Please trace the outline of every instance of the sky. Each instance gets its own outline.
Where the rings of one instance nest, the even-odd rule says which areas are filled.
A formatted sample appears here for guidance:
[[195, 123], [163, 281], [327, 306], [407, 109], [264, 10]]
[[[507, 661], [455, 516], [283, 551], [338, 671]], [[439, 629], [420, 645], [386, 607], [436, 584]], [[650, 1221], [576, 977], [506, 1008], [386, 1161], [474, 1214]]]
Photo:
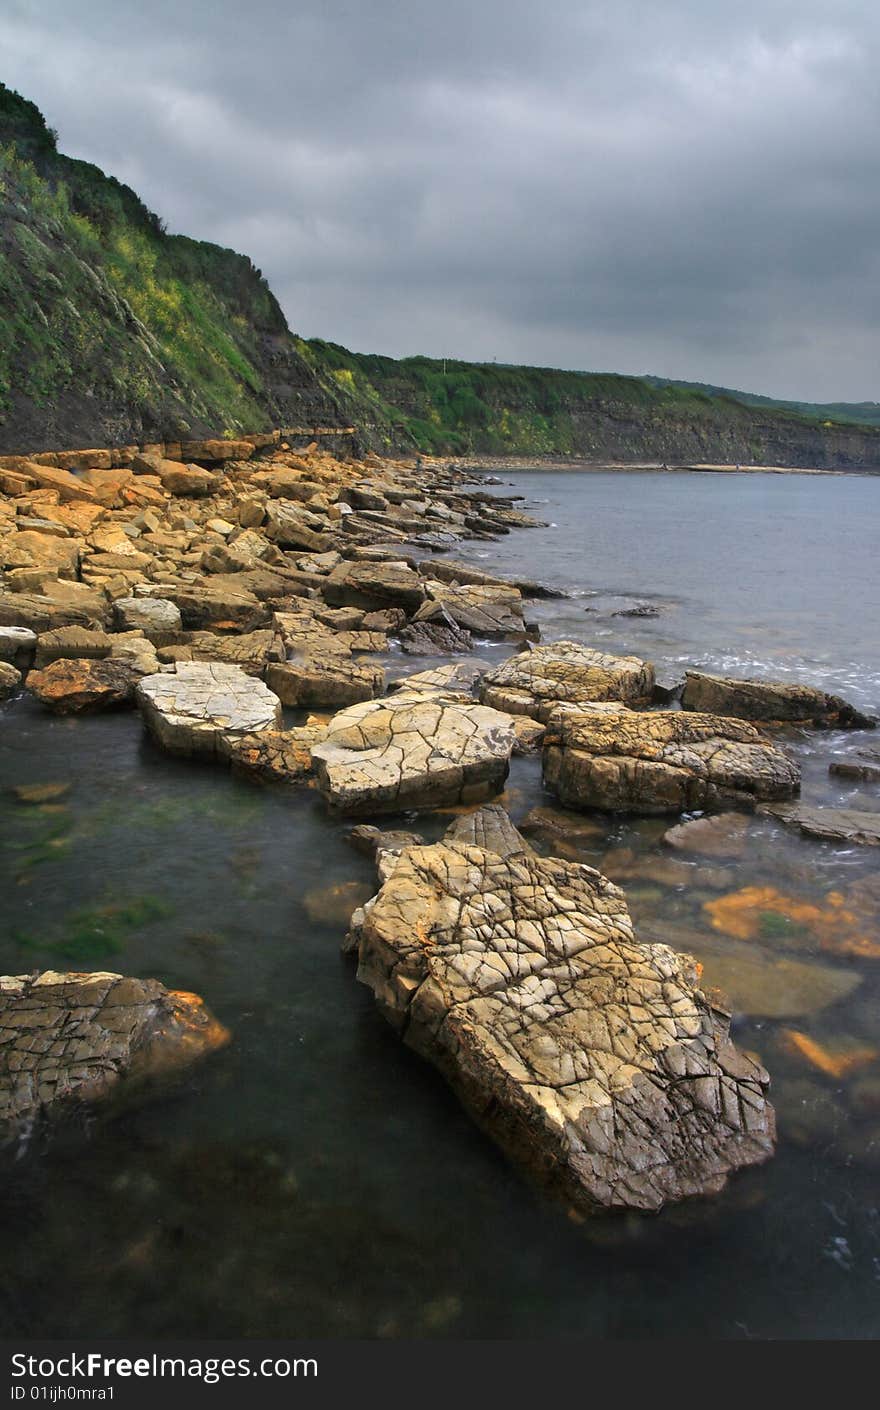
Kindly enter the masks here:
[[807, 400], [880, 400], [880, 42], [880, 6], [870, 0], [548, 0], [41, 0], [1, 0], [0, 79], [38, 103], [67, 153], [92, 161], [130, 185], [174, 230], [246, 252], [267, 277], [295, 332], [395, 356], [417, 354], [670, 376]]

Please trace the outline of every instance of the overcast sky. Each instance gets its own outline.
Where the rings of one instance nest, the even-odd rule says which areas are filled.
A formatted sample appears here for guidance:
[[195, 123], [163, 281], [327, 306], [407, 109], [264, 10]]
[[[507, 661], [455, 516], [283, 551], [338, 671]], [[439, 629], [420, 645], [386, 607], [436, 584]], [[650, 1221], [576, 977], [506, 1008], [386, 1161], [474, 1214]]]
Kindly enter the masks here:
[[89, 159], [132, 186], [172, 229], [246, 251], [266, 274], [295, 331], [394, 356], [416, 353], [683, 377], [800, 399], [880, 399], [880, 171], [880, 5], [871, 0], [517, 0], [10, 0], [1, 0], [0, 78], [38, 103], [69, 154]]

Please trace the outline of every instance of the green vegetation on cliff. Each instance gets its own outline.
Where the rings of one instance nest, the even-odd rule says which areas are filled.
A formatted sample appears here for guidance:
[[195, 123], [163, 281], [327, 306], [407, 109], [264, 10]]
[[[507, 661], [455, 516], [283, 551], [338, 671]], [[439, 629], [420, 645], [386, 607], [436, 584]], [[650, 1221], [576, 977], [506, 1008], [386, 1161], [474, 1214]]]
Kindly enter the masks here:
[[877, 467], [880, 463], [880, 433], [866, 407], [849, 422], [828, 408], [789, 406], [716, 388], [631, 377], [414, 357], [401, 360], [353, 353], [333, 343], [294, 337], [266, 281], [245, 255], [169, 233], [132, 190], [88, 163], [65, 157], [36, 106], [0, 84], [0, 452], [264, 430], [276, 425], [356, 426], [361, 448], [414, 449], [433, 453], [580, 457], [596, 461], [733, 462]]
[[263, 277], [247, 257], [211, 244], [166, 234], [161, 222], [129, 189], [90, 164], [64, 157], [36, 107], [0, 84], [0, 424], [3, 442], [37, 446], [93, 433], [109, 440], [185, 433], [255, 431], [275, 425], [297, 407], [296, 390], [332, 410], [333, 404], [297, 355], [282, 312]]

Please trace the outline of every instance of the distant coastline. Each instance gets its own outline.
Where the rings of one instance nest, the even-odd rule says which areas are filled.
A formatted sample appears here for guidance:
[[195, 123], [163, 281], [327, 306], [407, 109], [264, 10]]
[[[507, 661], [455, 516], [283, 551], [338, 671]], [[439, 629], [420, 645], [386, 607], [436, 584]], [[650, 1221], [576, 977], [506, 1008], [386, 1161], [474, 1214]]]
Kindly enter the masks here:
[[659, 462], [600, 462], [566, 457], [513, 455], [505, 456], [476, 455], [449, 457], [459, 469], [470, 471], [513, 473], [517, 471], [583, 473], [637, 473], [654, 472], [667, 474], [681, 473], [752, 474], [859, 476], [880, 474], [877, 469], [816, 467], [791, 467], [767, 465], [744, 465], [707, 463], [689, 464], [663, 464]]

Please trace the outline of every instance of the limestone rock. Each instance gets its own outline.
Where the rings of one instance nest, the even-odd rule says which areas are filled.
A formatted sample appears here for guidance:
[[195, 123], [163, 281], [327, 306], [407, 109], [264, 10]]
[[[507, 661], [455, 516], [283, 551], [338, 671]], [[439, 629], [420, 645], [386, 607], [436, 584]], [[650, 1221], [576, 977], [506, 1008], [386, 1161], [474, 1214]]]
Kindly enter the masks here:
[[[768, 1159], [774, 1148], [774, 1117], [765, 1095], [768, 1074], [730, 1042], [727, 1015], [712, 1006], [697, 985], [697, 965], [662, 944], [637, 944], [622, 892], [589, 867], [514, 850], [505, 828], [499, 852], [453, 837], [433, 846], [411, 847], [387, 863], [383, 887], [355, 918], [358, 976], [373, 992], [381, 1011], [412, 1047], [439, 1068], [479, 1124], [528, 1172], [584, 1211], [656, 1208], [687, 1196], [718, 1192], [731, 1170]], [[493, 842], [492, 824], [475, 821], [469, 832]]]
[[545, 783], [567, 806], [652, 814], [754, 805], [757, 800], [792, 798], [799, 790], [799, 766], [748, 723], [717, 716], [676, 711], [637, 712], [607, 703], [581, 707], [559, 706], [550, 719], [543, 757]]
[[34, 663], [35, 667], [40, 670], [57, 660], [68, 658], [99, 659], [108, 656], [113, 645], [113, 636], [103, 631], [72, 626], [55, 629], [38, 635]]
[[141, 590], [136, 589], [135, 594], [138, 598], [152, 598], [170, 601], [178, 607], [184, 628], [188, 630], [206, 629], [249, 632], [269, 624], [270, 613], [258, 597], [236, 581], [234, 587], [219, 585], [216, 576], [209, 583], [160, 583], [147, 585]]
[[444, 656], [472, 651], [473, 647], [473, 640], [470, 632], [463, 629], [444, 614], [441, 620], [420, 621], [404, 627], [400, 632], [400, 643], [403, 650], [409, 654], [421, 656]]
[[435, 690], [440, 693], [459, 692], [470, 694], [477, 683], [489, 668], [489, 663], [476, 659], [448, 664], [400, 678], [392, 683], [389, 688], [391, 692], [400, 693], [407, 692], [421, 694]]
[[269, 502], [266, 512], [267, 518], [265, 533], [282, 548], [300, 548], [321, 552], [332, 548], [333, 540], [328, 531], [328, 523], [324, 518], [309, 511], [300, 504], [281, 499]]
[[117, 599], [113, 605], [114, 620], [118, 630], [142, 630], [147, 638], [156, 646], [168, 644], [182, 631], [182, 622], [180, 610], [175, 603], [160, 598], [146, 597], [129, 597]]
[[228, 1041], [228, 1032], [215, 1020], [197, 995], [168, 990], [156, 980], [129, 979], [113, 973], [56, 973], [48, 970], [38, 976], [0, 976], [0, 1137], [24, 1134], [42, 1116], [57, 1117], [76, 1103], [93, 1104], [180, 1070]]
[[642, 705], [650, 701], [654, 685], [654, 671], [651, 665], [635, 657], [620, 657], [606, 654], [571, 641], [562, 641], [535, 647], [511, 658], [485, 675], [480, 694], [483, 702], [512, 714], [525, 714], [546, 723], [554, 707], [560, 703], [580, 704], [598, 701], [620, 701], [629, 705]]
[[265, 678], [268, 686], [287, 707], [322, 709], [337, 709], [381, 696], [385, 690], [384, 671], [380, 666], [358, 665], [344, 659], [337, 661], [333, 657], [322, 662], [314, 659], [269, 664]]
[[482, 801], [499, 792], [507, 775], [514, 738], [510, 717], [455, 697], [403, 695], [350, 707], [336, 715], [329, 724], [325, 740], [312, 751], [319, 787], [333, 805], [346, 813], [380, 813], [418, 807], [433, 808]]
[[44, 669], [31, 671], [27, 678], [28, 689], [45, 705], [57, 714], [90, 713], [134, 704], [134, 694], [138, 673], [132, 663], [118, 658], [89, 658], [79, 659], [61, 658], [54, 661]]
[[328, 575], [321, 589], [325, 602], [331, 606], [346, 606], [356, 607], [368, 612], [397, 606], [408, 614], [418, 610], [425, 598], [425, 587], [419, 576], [404, 563], [343, 562]]
[[220, 483], [220, 477], [196, 465], [179, 463], [171, 460], [163, 459], [158, 464], [156, 471], [164, 489], [174, 496], [199, 497], [210, 495], [216, 491]]
[[873, 726], [877, 722], [840, 698], [813, 687], [797, 684], [725, 678], [699, 672], [687, 672], [681, 701], [683, 709], [720, 714], [758, 721], [859, 729]]
[[0, 660], [0, 701], [4, 701], [15, 695], [21, 686], [22, 678], [21, 672], [14, 666], [8, 662]]
[[479, 584], [457, 585], [428, 580], [426, 584], [427, 600], [414, 616], [414, 623], [451, 619], [456, 626], [480, 639], [522, 641], [526, 639], [526, 628], [523, 618], [521, 593], [515, 588], [504, 584], [492, 585]]
[[159, 660], [165, 662], [196, 661], [210, 661], [238, 665], [249, 674], [261, 676], [266, 668], [275, 645], [275, 633], [269, 628], [252, 632], [227, 635], [219, 635], [209, 632], [199, 631], [186, 634], [178, 644], [158, 648]]
[[143, 678], [137, 686], [137, 698], [146, 724], [159, 743], [171, 753], [186, 754], [216, 754], [221, 736], [250, 734], [280, 728], [281, 708], [278, 698], [261, 682], [249, 676], [237, 666], [217, 663], [182, 662], [173, 673], [160, 673]]
[[217, 739], [217, 754], [229, 760], [233, 770], [267, 782], [286, 783], [304, 783], [309, 781], [313, 774], [311, 747], [324, 737], [324, 726], [308, 725], [288, 730], [268, 729], [253, 733], [222, 735]]

